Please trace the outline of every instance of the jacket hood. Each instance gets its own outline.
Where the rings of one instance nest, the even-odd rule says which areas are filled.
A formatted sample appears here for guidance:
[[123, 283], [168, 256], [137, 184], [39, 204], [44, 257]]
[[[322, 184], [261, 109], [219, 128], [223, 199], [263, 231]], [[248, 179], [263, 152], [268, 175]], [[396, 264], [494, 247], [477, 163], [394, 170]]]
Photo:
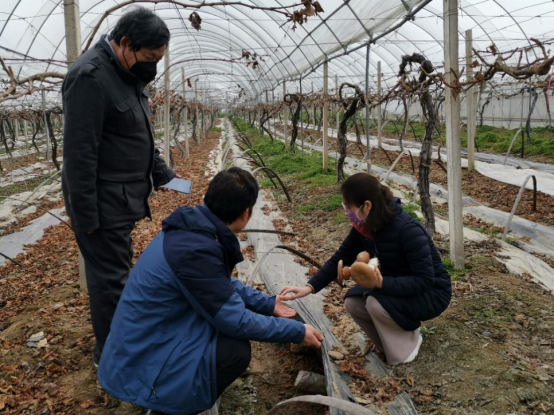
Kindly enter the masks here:
[[397, 197], [393, 197], [391, 202], [391, 206], [393, 210], [394, 214], [399, 214], [403, 211], [401, 199]]
[[218, 241], [224, 248], [231, 267], [232, 268], [238, 263], [244, 260], [238, 240], [234, 233], [228, 228], [226, 224], [215, 215], [204, 205], [192, 207], [185, 207], [179, 208], [162, 221], [162, 231], [167, 232], [173, 230], [178, 230], [187, 231], [203, 235]]

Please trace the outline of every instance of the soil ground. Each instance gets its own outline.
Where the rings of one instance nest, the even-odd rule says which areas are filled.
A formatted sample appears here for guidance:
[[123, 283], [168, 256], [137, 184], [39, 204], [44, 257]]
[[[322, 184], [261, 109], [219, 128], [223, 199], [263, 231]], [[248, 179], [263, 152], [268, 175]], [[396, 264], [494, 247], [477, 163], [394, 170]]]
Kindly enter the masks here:
[[[343, 307], [343, 295], [347, 289], [332, 283], [326, 296], [327, 304], [325, 311], [335, 323], [335, 333], [350, 352], [348, 359], [352, 364], [347, 370], [354, 377], [350, 387], [354, 393], [377, 405], [389, 399], [390, 393], [404, 390], [410, 394], [419, 412], [436, 414], [515, 413], [541, 414], [554, 412], [554, 304], [551, 294], [524, 277], [510, 275], [504, 266], [492, 257], [498, 247], [492, 238], [482, 243], [466, 244], [466, 270], [451, 272], [453, 283], [453, 297], [449, 308], [440, 316], [423, 324], [424, 342], [418, 357], [413, 363], [392, 368], [394, 377], [377, 385], [371, 376], [363, 373], [363, 361], [351, 337], [358, 329]], [[329, 209], [329, 201], [340, 192], [337, 185], [318, 186], [312, 182], [299, 180], [296, 174], [279, 173], [294, 200], [289, 205], [280, 190], [273, 189], [280, 208], [297, 235], [293, 238], [283, 237], [284, 242], [296, 241], [300, 249], [321, 263], [325, 262], [338, 247], [349, 231], [350, 225], [345, 221], [342, 208]], [[448, 239], [435, 235], [435, 242], [444, 259], [448, 252]], [[271, 168], [271, 156], [264, 159]], [[487, 192], [487, 188], [480, 184], [480, 192]], [[307, 200], [312, 207], [306, 209]]]
[[[23, 265], [23, 270], [11, 263], [0, 269], [0, 414], [144, 414], [146, 410], [110, 397], [99, 386], [92, 360], [94, 341], [90, 320], [88, 298], [79, 290], [77, 248], [72, 231], [62, 223], [46, 230], [43, 238], [14, 259]], [[222, 401], [222, 412], [227, 414], [264, 413], [279, 401], [298, 395], [293, 387], [294, 379], [300, 369], [322, 372], [320, 361], [314, 351], [291, 346], [253, 343], [253, 357], [249, 372], [228, 389]], [[216, 146], [220, 133], [213, 130], [200, 146], [191, 146], [191, 159], [184, 159], [174, 151], [178, 172], [193, 181], [193, 191], [189, 196], [170, 192], [157, 192], [150, 200], [154, 220], [139, 221], [133, 233], [135, 260], [159, 231], [162, 219], [179, 206], [200, 204], [209, 180], [205, 175], [210, 151]], [[26, 341], [32, 334], [45, 331], [49, 345], [41, 350], [26, 347]], [[322, 414], [324, 409], [313, 406], [301, 406], [293, 411], [308, 414]], [[37, 215], [21, 220], [10, 228], [12, 233]], [[62, 206], [62, 202], [43, 205], [49, 208]], [[28, 163], [35, 163], [35, 159], [29, 158]]]
[[[350, 338], [357, 329], [341, 305], [343, 290], [333, 283], [327, 296], [326, 312], [336, 323], [336, 333], [349, 350], [350, 367], [345, 369], [353, 375], [352, 391], [377, 403], [384, 401], [390, 393], [405, 390], [411, 395], [420, 413], [554, 413], [554, 308], [551, 295], [528, 280], [508, 274], [503, 266], [492, 258], [496, 244], [490, 241], [468, 247], [468, 269], [453, 276], [454, 294], [450, 308], [441, 316], [424, 324], [425, 340], [418, 358], [414, 363], [394, 368], [394, 376], [378, 385], [360, 370], [361, 360]], [[70, 230], [63, 223], [47, 230], [43, 239], [15, 259], [24, 265], [23, 271], [11, 263], [0, 269], [0, 412], [4, 414], [73, 413], [96, 414], [142, 414], [144, 409], [111, 398], [99, 388], [92, 362], [93, 339], [87, 299], [80, 291], [78, 283], [77, 248]], [[322, 373], [321, 365], [314, 351], [293, 346], [253, 343], [253, 357], [250, 368], [222, 397], [222, 414], [263, 414], [277, 402], [299, 394], [292, 387], [295, 375], [301, 369]], [[280, 207], [296, 232], [300, 248], [321, 262], [325, 261], [347, 234], [349, 226], [342, 218], [342, 210], [315, 209], [298, 211], [308, 201], [324, 206], [339, 191], [336, 185], [313, 186], [284, 175], [294, 201], [288, 205], [280, 193], [276, 192]], [[213, 133], [199, 146], [191, 146], [191, 159], [183, 160], [175, 153], [178, 171], [194, 181], [193, 194], [186, 196], [160, 191], [151, 198], [154, 221], [145, 220], [138, 223], [133, 235], [135, 254], [139, 255], [159, 229], [161, 220], [178, 206], [199, 204], [208, 183], [204, 173], [209, 153], [220, 135]], [[25, 340], [38, 331], [47, 333], [48, 347], [37, 350], [26, 347]], [[314, 406], [295, 406], [286, 413], [303, 414], [323, 414], [327, 410]], [[443, 254], [447, 252], [448, 242], [436, 236], [436, 243]]]
[[[462, 192], [486, 206], [510, 213], [520, 188], [516, 186], [500, 182], [480, 174], [476, 171], [470, 171], [462, 169]], [[529, 190], [524, 192], [516, 214], [531, 221], [554, 227], [554, 196], [537, 191], [537, 210], [533, 212], [533, 191]], [[373, 164], [385, 168], [389, 168], [391, 164], [389, 157], [394, 162], [401, 152], [387, 150], [386, 152], [373, 148], [371, 158]], [[414, 170], [409, 156], [404, 156], [395, 167], [395, 172], [413, 175], [418, 178], [419, 157], [413, 156]], [[446, 188], [447, 184], [446, 172], [436, 162], [431, 164], [429, 180], [434, 183], [440, 184]], [[354, 144], [348, 148], [349, 156], [361, 159], [366, 151], [366, 146]], [[336, 147], [336, 140], [331, 140], [330, 145], [330, 154], [334, 154]], [[321, 133], [316, 130], [308, 130], [312, 136], [319, 138]], [[447, 169], [447, 163], [443, 161], [442, 165]]]

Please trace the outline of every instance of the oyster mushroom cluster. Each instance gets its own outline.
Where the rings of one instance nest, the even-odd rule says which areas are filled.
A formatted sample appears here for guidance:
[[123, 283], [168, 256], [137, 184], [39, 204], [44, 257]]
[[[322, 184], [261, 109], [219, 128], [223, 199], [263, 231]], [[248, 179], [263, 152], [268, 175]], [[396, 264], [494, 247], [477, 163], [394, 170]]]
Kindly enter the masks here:
[[340, 260], [338, 264], [338, 273], [337, 277], [338, 283], [342, 286], [344, 281], [352, 278], [360, 286], [371, 289], [377, 287], [379, 279], [375, 270], [379, 265], [379, 262], [377, 258], [370, 258], [370, 254], [366, 251], [363, 252], [359, 253], [355, 261], [351, 267], [345, 266], [344, 267], [343, 260]]

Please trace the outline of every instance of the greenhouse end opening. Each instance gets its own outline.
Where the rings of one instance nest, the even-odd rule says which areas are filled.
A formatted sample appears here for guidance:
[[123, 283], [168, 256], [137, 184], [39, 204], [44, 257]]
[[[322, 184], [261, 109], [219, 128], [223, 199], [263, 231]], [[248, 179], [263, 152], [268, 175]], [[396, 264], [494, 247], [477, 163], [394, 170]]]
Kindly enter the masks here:
[[0, 414], [554, 414], [554, 127], [552, 120], [554, 64], [554, 3], [534, 0], [303, 0], [299, 1], [209, 0], [3, 0], [0, 11]]

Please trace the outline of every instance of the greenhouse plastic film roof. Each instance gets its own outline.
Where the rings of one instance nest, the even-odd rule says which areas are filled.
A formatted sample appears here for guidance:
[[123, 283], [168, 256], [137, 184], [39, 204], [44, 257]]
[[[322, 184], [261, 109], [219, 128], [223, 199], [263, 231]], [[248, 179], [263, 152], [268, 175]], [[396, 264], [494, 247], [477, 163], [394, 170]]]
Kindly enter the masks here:
[[[105, 19], [94, 36], [93, 42], [113, 28], [119, 17], [129, 9], [138, 5], [152, 9], [164, 19], [171, 31], [170, 54], [172, 88], [181, 88], [181, 66], [187, 78], [198, 79], [198, 87], [202, 95], [222, 98], [226, 92], [233, 98], [244, 88], [247, 97], [265, 100], [264, 91], [274, 92], [276, 98], [282, 96], [282, 89], [277, 87], [283, 80], [287, 80], [287, 92], [298, 92], [301, 75], [303, 92], [319, 91], [322, 87], [322, 61], [329, 58], [329, 88], [335, 90], [335, 80], [362, 83], [365, 77], [366, 43], [396, 24], [425, 2], [421, 0], [319, 0], [324, 12], [308, 18], [307, 22], [294, 28], [285, 15], [271, 10], [252, 9], [244, 5], [268, 8], [290, 6], [294, 2], [250, 0], [238, 4], [190, 9], [171, 2], [138, 1], [116, 10]], [[63, 0], [3, 0], [0, 4], [0, 54], [20, 77], [46, 71], [67, 72]], [[499, 50], [507, 50], [531, 44], [531, 38], [542, 40], [551, 39], [554, 20], [554, 1], [488, 0], [461, 0], [459, 5], [460, 59], [463, 63], [465, 30], [473, 29], [474, 48], [484, 50], [494, 42]], [[440, 67], [443, 61], [443, 0], [433, 0], [400, 28], [378, 40], [370, 51], [370, 83], [376, 84], [377, 62], [381, 60], [384, 88], [393, 85], [401, 55], [420, 52]], [[106, 11], [122, 3], [114, 0], [79, 0], [82, 48]], [[258, 69], [239, 59], [244, 51], [260, 55]], [[194, 10], [203, 18], [200, 31], [192, 28], [188, 18]], [[189, 0], [182, 3], [201, 5], [202, 1]], [[51, 93], [49, 99], [57, 99], [58, 93]], [[157, 70], [162, 73], [163, 61]]]

